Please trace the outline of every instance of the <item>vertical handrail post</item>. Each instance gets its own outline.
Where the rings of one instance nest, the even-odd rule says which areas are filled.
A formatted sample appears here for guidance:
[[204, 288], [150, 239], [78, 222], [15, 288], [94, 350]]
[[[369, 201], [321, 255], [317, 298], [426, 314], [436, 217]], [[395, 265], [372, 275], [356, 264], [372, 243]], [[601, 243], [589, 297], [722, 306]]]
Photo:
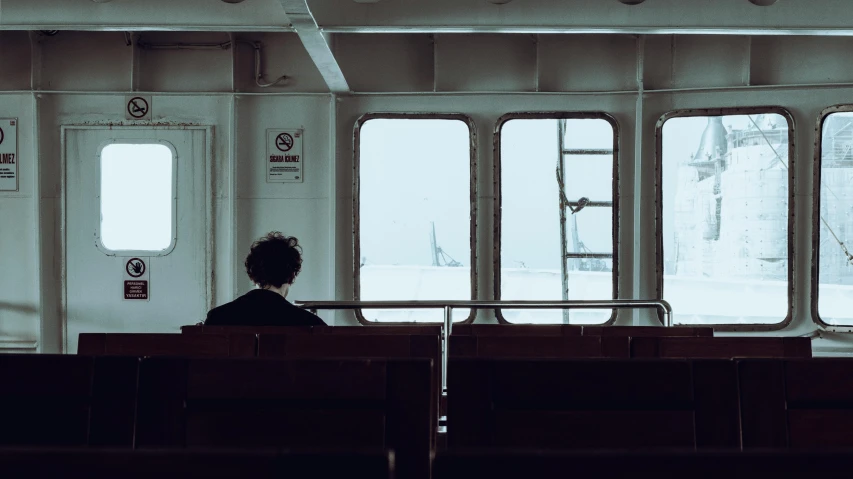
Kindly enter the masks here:
[[446, 394], [447, 388], [447, 367], [449, 359], [449, 354], [450, 338], [452, 327], [452, 307], [447, 305], [444, 308], [443, 342], [442, 347], [442, 362], [441, 366], [442, 382], [442, 395]]

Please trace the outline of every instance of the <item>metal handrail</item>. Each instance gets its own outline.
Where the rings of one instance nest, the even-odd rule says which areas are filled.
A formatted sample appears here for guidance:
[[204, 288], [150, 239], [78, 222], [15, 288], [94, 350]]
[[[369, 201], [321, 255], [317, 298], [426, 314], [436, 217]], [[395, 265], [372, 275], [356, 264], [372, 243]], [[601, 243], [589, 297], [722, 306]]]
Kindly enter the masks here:
[[504, 308], [509, 309], [606, 309], [610, 308], [619, 309], [658, 309], [664, 314], [666, 327], [672, 327], [672, 308], [666, 300], [646, 300], [618, 299], [616, 300], [584, 300], [550, 301], [464, 300], [389, 301], [294, 301], [300, 307], [315, 312], [319, 310], [376, 309], [443, 309], [447, 307], [453, 308], [480, 309]]
[[449, 339], [452, 329], [452, 312], [453, 308], [482, 309], [502, 308], [510, 309], [658, 309], [664, 313], [664, 326], [669, 327], [673, 326], [672, 309], [669, 303], [664, 300], [644, 300], [619, 299], [615, 300], [580, 300], [558, 301], [519, 301], [457, 300], [399, 301], [296, 301], [295, 304], [316, 314], [317, 310], [378, 309], [444, 309], [444, 319], [442, 343], [442, 392], [446, 391], [447, 366], [449, 359]]

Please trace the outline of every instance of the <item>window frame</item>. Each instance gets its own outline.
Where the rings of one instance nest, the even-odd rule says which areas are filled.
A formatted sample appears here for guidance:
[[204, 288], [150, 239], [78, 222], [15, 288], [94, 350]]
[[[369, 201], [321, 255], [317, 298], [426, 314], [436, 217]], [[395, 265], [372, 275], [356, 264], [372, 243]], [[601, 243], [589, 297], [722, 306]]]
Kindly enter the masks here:
[[[373, 112], [364, 114], [356, 120], [353, 131], [353, 147], [352, 210], [353, 228], [352, 232], [353, 248], [353, 301], [360, 301], [360, 260], [361, 256], [360, 231], [360, 138], [362, 126], [369, 121], [376, 119], [397, 119], [422, 120], [429, 119], [462, 121], [469, 129], [469, 209], [470, 280], [471, 286], [471, 300], [478, 300], [477, 227], [478, 206], [477, 201], [478, 192], [477, 161], [477, 127], [472, 117], [462, 113], [447, 113], [419, 112], [415, 113], [393, 112]], [[360, 308], [353, 310], [359, 323], [366, 326], [386, 326], [423, 324], [428, 325], [441, 323], [395, 322], [381, 322], [367, 320]], [[471, 309], [468, 317], [464, 320], [453, 324], [471, 324], [477, 315], [477, 309]]]
[[[493, 269], [494, 300], [501, 300], [501, 277], [502, 193], [502, 180], [501, 135], [503, 126], [509, 121], [518, 119], [573, 120], [595, 119], [607, 121], [613, 129], [613, 146], [612, 227], [613, 243], [612, 266], [613, 299], [619, 299], [619, 255], [621, 210], [619, 198], [620, 184], [619, 170], [620, 154], [620, 131], [618, 122], [615, 117], [604, 111], [582, 112], [551, 111], [553, 112], [516, 112], [504, 114], [497, 120], [494, 131], [493, 148], [494, 163], [493, 168], [494, 188]], [[525, 324], [509, 322], [503, 315], [501, 308], [495, 308], [494, 312], [499, 324]], [[617, 318], [617, 310], [613, 308], [610, 317], [607, 321], [594, 326], [610, 326], [614, 324]]]
[[[750, 323], [746, 324], [717, 324], [707, 325], [717, 331], [746, 332], [776, 331], [784, 329], [793, 322], [795, 246], [795, 171], [797, 162], [796, 151], [795, 120], [793, 116], [786, 108], [779, 106], [758, 106], [756, 107], [734, 107], [673, 110], [662, 115], [655, 125], [655, 208], [656, 258], [655, 264], [656, 298], [663, 299], [664, 287], [663, 207], [663, 194], [662, 190], [663, 176], [663, 125], [673, 118], [720, 116], [753, 115], [770, 113], [780, 115], [786, 120], [788, 127], [788, 258], [787, 293], [788, 304], [786, 316], [779, 323], [767, 324]], [[662, 316], [658, 312], [658, 319], [664, 324]]]
[[[95, 244], [98, 249], [107, 256], [119, 257], [130, 256], [161, 257], [170, 254], [176, 246], [178, 233], [177, 228], [177, 193], [178, 155], [177, 150], [173, 144], [166, 140], [153, 138], [145, 139], [130, 138], [132, 139], [113, 138], [102, 143], [98, 146], [97, 165], [98, 176], [97, 191], [95, 198], [96, 204], [94, 211], [96, 218]], [[102, 222], [101, 197], [103, 179], [102, 174], [103, 151], [106, 147], [115, 144], [144, 145], [152, 145], [159, 144], [167, 147], [170, 151], [172, 156], [171, 189], [170, 195], [171, 201], [171, 241], [168, 247], [162, 250], [113, 250], [107, 247], [103, 243], [101, 231]]]
[[845, 326], [831, 325], [823, 321], [819, 313], [820, 263], [820, 228], [821, 192], [822, 166], [823, 138], [822, 134], [825, 121], [832, 114], [836, 113], [853, 112], [853, 104], [840, 104], [825, 108], [819, 114], [816, 124], [813, 180], [812, 229], [811, 286], [811, 319], [820, 329], [828, 332], [849, 333], [853, 332], [853, 325]]

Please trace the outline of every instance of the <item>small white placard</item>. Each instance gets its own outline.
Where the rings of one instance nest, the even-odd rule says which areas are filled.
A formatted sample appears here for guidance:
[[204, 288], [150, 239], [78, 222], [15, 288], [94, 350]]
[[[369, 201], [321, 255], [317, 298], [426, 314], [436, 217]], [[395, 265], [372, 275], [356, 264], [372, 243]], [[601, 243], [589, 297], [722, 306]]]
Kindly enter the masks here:
[[152, 96], [125, 96], [125, 118], [128, 120], [151, 120]]
[[303, 130], [299, 129], [285, 130], [268, 129], [267, 134], [267, 155], [265, 160], [267, 164], [267, 182], [286, 182], [303, 183], [303, 172], [304, 161], [303, 150]]
[[18, 191], [18, 166], [19, 160], [17, 152], [17, 119], [0, 119], [0, 191]]
[[131, 257], [133, 258], [122, 258], [123, 270], [123, 300], [132, 301], [150, 301], [150, 285], [149, 258]]

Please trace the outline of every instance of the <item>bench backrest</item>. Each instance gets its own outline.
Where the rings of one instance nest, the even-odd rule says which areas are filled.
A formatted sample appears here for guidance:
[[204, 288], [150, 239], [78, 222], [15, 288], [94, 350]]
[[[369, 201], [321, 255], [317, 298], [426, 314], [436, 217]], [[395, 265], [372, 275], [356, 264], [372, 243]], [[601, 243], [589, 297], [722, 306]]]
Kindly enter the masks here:
[[288, 447], [313, 448], [387, 447], [396, 450], [398, 470], [403, 477], [428, 478], [433, 417], [431, 413], [432, 365], [429, 360], [297, 360], [149, 358], [141, 361], [136, 436], [137, 447]]
[[89, 448], [65, 449], [42, 448], [34, 449], [14, 449], [0, 448], [0, 469], [7, 478], [41, 477], [46, 478], [71, 477], [93, 479], [113, 479], [117, 478], [140, 479], [181, 479], [198, 477], [208, 479], [219, 479], [243, 477], [257, 478], [308, 477], [315, 479], [339, 479], [343, 477], [356, 477], [368, 479], [390, 479], [393, 462], [389, 460], [389, 452], [346, 452], [306, 451], [302, 452], [195, 450], [125, 450]]
[[96, 445], [131, 446], [132, 442], [138, 357], [105, 357], [99, 358], [63, 355], [0, 355], [0, 410], [6, 411], [0, 427], [0, 445], [67, 446]]
[[167, 356], [220, 357], [252, 357], [256, 355], [256, 337], [252, 334], [186, 334], [130, 333], [81, 333], [78, 342], [78, 354], [85, 355]]
[[784, 451], [743, 452], [737, 451], [645, 451], [641, 452], [629, 451], [559, 451], [539, 452], [498, 450], [494, 451], [437, 453], [433, 467], [433, 479], [468, 479], [475, 477], [494, 479], [514, 479], [522, 477], [541, 479], [563, 479], [567, 477], [625, 478], [630, 477], [648, 477], [657, 479], [714, 478], [739, 479], [753, 479], [757, 477], [791, 478], [810, 477], [837, 479], [849, 477], [853, 462], [853, 453], [846, 451], [829, 452], [823, 451], [798, 452]]
[[374, 358], [378, 357], [397, 358], [428, 358], [438, 364], [440, 353], [439, 337], [435, 335], [354, 335], [332, 334], [311, 335], [261, 334], [258, 338], [258, 356], [264, 358]]
[[713, 337], [713, 328], [709, 327], [683, 327], [627, 326], [583, 326], [583, 335], [602, 336], [654, 337]]
[[632, 357], [639, 358], [800, 358], [811, 358], [811, 342], [809, 338], [801, 337], [762, 337], [756, 338], [748, 337], [633, 337], [631, 343]]
[[438, 325], [403, 325], [387, 326], [383, 325], [369, 326], [300, 326], [292, 327], [270, 326], [214, 326], [193, 325], [180, 327], [182, 334], [300, 334], [332, 334], [355, 335], [361, 334], [372, 335], [440, 335], [442, 327]]
[[558, 360], [513, 360], [451, 359], [448, 377], [448, 444], [451, 448], [505, 447], [512, 448], [594, 448], [605, 449], [663, 447], [681, 448], [708, 447], [739, 447], [737, 376], [735, 362], [727, 361]]
[[580, 336], [582, 333], [582, 326], [552, 324], [548, 325], [522, 324], [462, 324], [452, 326], [452, 336], [511, 336], [515, 337], [522, 336]]
[[538, 359], [555, 358], [628, 358], [630, 353], [629, 338], [614, 336], [498, 336], [457, 336], [453, 334], [450, 338], [450, 358], [534, 358]]
[[290, 327], [272, 326], [216, 326], [194, 325], [181, 326], [181, 334], [250, 334], [254, 335], [263, 333], [312, 334], [315, 328], [328, 328], [325, 326], [294, 326]]
[[853, 360], [836, 358], [817, 358], [805, 360], [744, 360], [739, 363], [741, 397], [743, 440], [745, 448], [789, 447], [794, 448], [849, 448], [853, 446]]
[[433, 418], [433, 431], [437, 426], [438, 409], [441, 390], [441, 348], [439, 335], [366, 335], [360, 334], [354, 335], [332, 334], [306, 335], [260, 334], [258, 338], [258, 355], [262, 358], [314, 359], [333, 358], [391, 358], [395, 359], [412, 358], [420, 358], [429, 359], [433, 365], [432, 374], [432, 400], [430, 404]]

